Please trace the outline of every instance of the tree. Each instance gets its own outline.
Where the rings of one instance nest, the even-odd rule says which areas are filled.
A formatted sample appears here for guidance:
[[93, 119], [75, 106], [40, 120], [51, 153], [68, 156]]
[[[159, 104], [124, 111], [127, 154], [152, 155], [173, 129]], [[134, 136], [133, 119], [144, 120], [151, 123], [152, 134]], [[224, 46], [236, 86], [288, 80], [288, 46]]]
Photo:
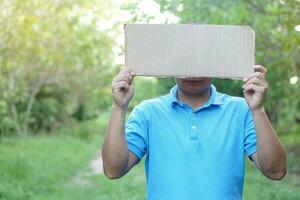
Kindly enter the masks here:
[[[267, 112], [281, 133], [293, 131], [300, 118], [300, 103], [299, 82], [293, 85], [289, 82], [291, 77], [300, 75], [300, 32], [295, 31], [295, 26], [299, 24], [300, 20], [300, 1], [284, 1], [286, 0], [277, 1], [265, 0], [267, 1], [249, 0], [238, 1], [234, 0], [225, 1], [217, 0], [175, 0], [171, 1], [163, 0], [155, 0], [160, 4], [161, 12], [169, 11], [173, 13], [180, 18], [181, 23], [188, 23], [193, 21], [202, 22], [210, 24], [224, 24], [247, 25], [251, 26], [256, 32], [256, 63], [266, 66], [268, 70], [268, 74], [267, 78], [270, 85], [267, 97], [266, 104]], [[232, 81], [218, 79], [214, 81], [220, 91], [235, 95], [242, 96], [241, 81]]]
[[[112, 50], [114, 43], [113, 37], [109, 36], [108, 32], [114, 30], [101, 30], [101, 19], [110, 6], [112, 2], [102, 0], [98, 1], [82, 1], [64, 0], [60, 1], [4, 0], [0, 2], [0, 68], [1, 72], [0, 77], [0, 119], [0, 134], [7, 134], [16, 132], [20, 135], [30, 132], [36, 132], [43, 129], [50, 130], [68, 121], [73, 117], [80, 119], [96, 116], [101, 108], [107, 105], [108, 97], [104, 98], [107, 94], [107, 90], [111, 77], [114, 56]], [[81, 113], [78, 117], [79, 109]]]

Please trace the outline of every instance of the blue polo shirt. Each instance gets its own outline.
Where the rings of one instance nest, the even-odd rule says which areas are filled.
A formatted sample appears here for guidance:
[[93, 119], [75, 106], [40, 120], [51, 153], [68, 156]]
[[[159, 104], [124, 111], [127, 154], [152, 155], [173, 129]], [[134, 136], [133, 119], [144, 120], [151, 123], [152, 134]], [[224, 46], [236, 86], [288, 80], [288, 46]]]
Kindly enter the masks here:
[[153, 99], [147, 100], [136, 106], [131, 113], [125, 126], [128, 149], [140, 159], [146, 154], [145, 166], [147, 181], [147, 200], [238, 200], [242, 199], [243, 186], [244, 180], [244, 164], [245, 154], [250, 156], [256, 152], [256, 134], [251, 113], [247, 104], [244, 98], [234, 97], [217, 92], [215, 87], [211, 84], [210, 89], [211, 93], [208, 101], [200, 107], [194, 110], [187, 104], [179, 101], [177, 97], [177, 86], [173, 87], [169, 94]]

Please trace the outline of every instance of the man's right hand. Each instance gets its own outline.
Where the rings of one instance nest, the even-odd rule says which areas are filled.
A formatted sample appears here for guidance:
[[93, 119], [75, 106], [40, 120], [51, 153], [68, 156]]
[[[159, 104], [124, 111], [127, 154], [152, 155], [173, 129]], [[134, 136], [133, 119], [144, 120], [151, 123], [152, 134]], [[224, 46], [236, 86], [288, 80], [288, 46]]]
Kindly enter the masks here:
[[113, 179], [118, 178], [126, 174], [139, 160], [137, 156], [129, 151], [126, 140], [125, 131], [125, 120], [127, 108], [129, 103], [133, 96], [134, 92], [133, 78], [134, 76], [133, 72], [128, 68], [124, 67], [119, 73], [113, 80], [112, 83], [113, 103], [111, 116], [109, 122], [104, 138], [102, 147], [102, 151], [103, 169], [104, 173], [108, 178]]
[[123, 109], [127, 109], [127, 107], [134, 94], [134, 86], [133, 82], [134, 74], [132, 70], [126, 67], [125, 66], [113, 80], [112, 83], [112, 90], [114, 106], [117, 106]]

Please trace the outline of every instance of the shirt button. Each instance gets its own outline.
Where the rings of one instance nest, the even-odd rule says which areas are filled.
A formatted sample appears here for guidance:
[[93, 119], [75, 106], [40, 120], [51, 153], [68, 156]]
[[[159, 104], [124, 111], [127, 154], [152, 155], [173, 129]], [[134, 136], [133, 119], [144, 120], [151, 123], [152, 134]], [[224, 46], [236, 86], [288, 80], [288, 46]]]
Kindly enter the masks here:
[[195, 124], [194, 126], [193, 124], [192, 129], [194, 129], [195, 131], [196, 127]]

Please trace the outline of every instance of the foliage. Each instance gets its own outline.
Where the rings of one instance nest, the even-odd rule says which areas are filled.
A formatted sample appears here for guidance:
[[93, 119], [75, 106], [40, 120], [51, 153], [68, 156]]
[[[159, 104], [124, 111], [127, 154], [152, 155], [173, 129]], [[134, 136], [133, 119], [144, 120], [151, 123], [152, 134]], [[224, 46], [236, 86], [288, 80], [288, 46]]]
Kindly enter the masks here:
[[8, 134], [16, 132], [20, 135], [29, 132], [37, 132], [41, 130], [51, 130], [69, 121], [71, 116], [79, 120], [94, 117], [98, 115], [100, 108], [106, 107], [110, 100], [107, 89], [110, 84], [112, 69], [113, 54], [112, 49], [115, 42], [107, 33], [114, 34], [108, 30], [101, 30], [101, 18], [110, 3], [102, 0], [98, 1], [62, 0], [63, 1], [5, 0], [0, 2], [0, 71], [0, 134]]
[[[116, 4], [111, 1], [97, 0], [62, 0], [58, 1], [32, 0], [1, 0], [0, 6], [0, 136], [14, 134], [23, 135], [30, 132], [35, 133], [54, 130], [60, 127], [67, 127], [75, 123], [91, 119], [108, 110], [111, 104], [111, 92], [110, 85], [114, 75], [118, 72], [120, 66], [113, 61], [124, 56], [124, 50], [120, 45], [120, 37], [123, 33], [119, 28], [123, 23], [134, 22], [150, 22], [157, 16], [148, 16], [138, 5], [144, 1], [127, 1], [123, 4]], [[300, 104], [299, 81], [295, 84], [290, 84], [290, 77], [295, 76], [300, 76], [300, 32], [296, 32], [294, 28], [300, 20], [300, 1], [255, 1], [245, 0], [241, 1], [231, 0], [226, 1], [216, 0], [155, 0], [160, 6], [161, 13], [175, 14], [181, 23], [187, 23], [195, 21], [213, 24], [235, 24], [250, 25], [256, 32], [256, 62], [267, 67], [269, 71], [267, 78], [270, 84], [266, 102], [267, 111], [280, 133], [291, 132], [300, 120]], [[136, 88], [135, 97], [131, 103], [130, 108], [145, 99], [168, 93], [175, 81], [171, 78], [154, 78], [150, 79], [137, 77], [135, 82]], [[242, 96], [241, 81], [216, 79], [214, 83], [219, 91], [234, 95]], [[106, 20], [117, 16], [122, 19], [117, 24]], [[129, 17], [123, 17], [120, 11], [126, 11]], [[169, 22], [166, 17], [161, 23]]]
[[[300, 76], [300, 32], [296, 32], [294, 28], [300, 21], [300, 1], [273, 1], [245, 0], [241, 1], [231, 0], [227, 1], [215, 0], [175, 0], [171, 1], [165, 0], [156, 0], [160, 5], [162, 12], [168, 11], [173, 13], [180, 18], [181, 23], [198, 22], [213, 24], [221, 24], [250, 25], [256, 32], [256, 63], [266, 66], [268, 70], [268, 74], [267, 79], [270, 86], [266, 102], [266, 109], [272, 120], [282, 133], [292, 131], [298, 121], [299, 124], [300, 114], [300, 102], [299, 81], [293, 85], [290, 84], [290, 78], [294, 76]], [[241, 81], [227, 80], [222, 80], [218, 79], [214, 82], [220, 91], [234, 95], [242, 96]]]

